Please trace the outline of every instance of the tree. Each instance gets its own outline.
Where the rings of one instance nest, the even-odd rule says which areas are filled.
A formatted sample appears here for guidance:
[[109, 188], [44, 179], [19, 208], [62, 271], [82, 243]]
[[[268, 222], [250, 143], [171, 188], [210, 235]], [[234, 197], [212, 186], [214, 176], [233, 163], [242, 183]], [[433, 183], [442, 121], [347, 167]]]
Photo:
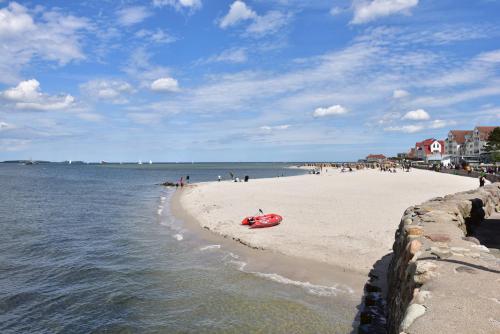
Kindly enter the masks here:
[[486, 151], [491, 153], [491, 157], [493, 161], [498, 162], [496, 161], [500, 161], [500, 127], [496, 127], [489, 135], [485, 148]]
[[485, 150], [489, 152], [494, 151], [500, 150], [500, 127], [496, 127], [489, 135], [487, 142], [485, 146]]

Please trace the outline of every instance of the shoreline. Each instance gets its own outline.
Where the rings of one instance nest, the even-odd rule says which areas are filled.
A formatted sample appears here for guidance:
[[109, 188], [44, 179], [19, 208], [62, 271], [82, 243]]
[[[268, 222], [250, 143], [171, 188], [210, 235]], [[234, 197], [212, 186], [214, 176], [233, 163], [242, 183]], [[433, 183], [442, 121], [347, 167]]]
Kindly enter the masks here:
[[250, 274], [260, 273], [275, 274], [294, 281], [326, 287], [339, 287], [339, 295], [356, 303], [351, 305], [354, 309], [362, 295], [366, 277], [358, 272], [353, 272], [341, 267], [314, 260], [307, 259], [274, 251], [274, 250], [251, 246], [234, 237], [218, 233], [204, 226], [187, 210], [182, 206], [181, 199], [183, 192], [199, 185], [213, 182], [202, 182], [189, 185], [183, 189], [175, 190], [170, 201], [170, 210], [174, 217], [182, 221], [186, 228], [202, 240], [219, 245], [228, 252], [236, 254], [246, 265], [246, 271]]
[[[386, 173], [375, 170], [362, 170], [343, 174], [333, 168], [329, 174], [315, 175], [306, 174], [293, 177], [254, 179], [247, 183], [213, 182], [194, 184], [177, 192], [172, 201], [178, 215], [183, 211], [189, 214], [191, 225], [200, 227], [227, 239], [232, 239], [250, 248], [264, 249], [281, 254], [336, 267], [363, 276], [367, 275], [375, 261], [391, 251], [393, 236], [402, 213], [408, 207], [434, 197], [477, 188], [476, 180], [464, 177], [419, 170], [410, 172]], [[278, 213], [284, 213], [284, 223], [272, 229], [252, 230], [242, 229], [239, 223], [244, 216], [254, 214], [258, 207], [271, 208]]]

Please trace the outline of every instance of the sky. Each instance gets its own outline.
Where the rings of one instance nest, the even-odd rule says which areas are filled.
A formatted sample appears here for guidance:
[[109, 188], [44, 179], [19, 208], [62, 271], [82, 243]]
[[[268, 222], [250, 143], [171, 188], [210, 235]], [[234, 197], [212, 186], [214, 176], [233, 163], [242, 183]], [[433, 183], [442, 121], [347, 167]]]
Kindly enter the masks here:
[[12, 2], [0, 0], [0, 161], [11, 159], [109, 161], [351, 161], [375, 152], [391, 156], [406, 151], [418, 141], [430, 137], [444, 139], [450, 129], [471, 129], [477, 125], [492, 126], [500, 124], [500, 0], [220, 0], [24, 1]]

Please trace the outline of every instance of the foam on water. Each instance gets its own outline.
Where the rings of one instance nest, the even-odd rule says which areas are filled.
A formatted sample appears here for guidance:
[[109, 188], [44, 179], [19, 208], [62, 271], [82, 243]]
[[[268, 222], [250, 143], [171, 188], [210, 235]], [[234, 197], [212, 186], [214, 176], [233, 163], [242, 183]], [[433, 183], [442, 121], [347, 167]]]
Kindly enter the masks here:
[[182, 241], [184, 238], [182, 234], [176, 234], [172, 236], [174, 237], [174, 238], [179, 241]]
[[200, 248], [200, 251], [203, 251], [215, 249], [220, 249], [221, 247], [221, 245], [217, 244], [213, 244], [215, 245], [211, 245], [205, 246]]
[[243, 261], [239, 260], [239, 256], [235, 254], [230, 252], [225, 258], [229, 257], [231, 259], [227, 262], [236, 266], [239, 271], [269, 280], [273, 281], [277, 283], [296, 286], [302, 288], [307, 292], [314, 295], [321, 296], [337, 296], [338, 293], [347, 293], [351, 294], [355, 292], [353, 289], [347, 286], [343, 286], [336, 284], [333, 286], [328, 286], [313, 284], [309, 282], [304, 282], [290, 279], [281, 275], [274, 273], [264, 273], [256, 271], [249, 271], [245, 270], [247, 263]]

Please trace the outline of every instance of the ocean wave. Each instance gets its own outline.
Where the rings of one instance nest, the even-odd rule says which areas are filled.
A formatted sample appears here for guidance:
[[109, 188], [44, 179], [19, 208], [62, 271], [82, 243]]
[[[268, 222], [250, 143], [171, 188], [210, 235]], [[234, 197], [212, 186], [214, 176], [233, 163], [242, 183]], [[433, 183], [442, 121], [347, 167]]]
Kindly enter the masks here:
[[249, 271], [245, 270], [247, 263], [243, 261], [239, 260], [239, 256], [232, 253], [227, 254], [231, 258], [228, 262], [234, 265], [239, 271], [269, 280], [273, 281], [277, 283], [296, 286], [302, 288], [307, 292], [311, 294], [324, 297], [331, 296], [336, 296], [340, 293], [347, 293], [351, 294], [355, 292], [352, 288], [338, 284], [332, 286], [328, 286], [315, 284], [308, 282], [299, 281], [290, 279], [281, 275], [274, 273], [264, 273], [256, 271]]
[[215, 245], [211, 245], [205, 246], [200, 248], [200, 251], [204, 251], [214, 249], [220, 249], [221, 247], [221, 245], [217, 244], [213, 244]]

